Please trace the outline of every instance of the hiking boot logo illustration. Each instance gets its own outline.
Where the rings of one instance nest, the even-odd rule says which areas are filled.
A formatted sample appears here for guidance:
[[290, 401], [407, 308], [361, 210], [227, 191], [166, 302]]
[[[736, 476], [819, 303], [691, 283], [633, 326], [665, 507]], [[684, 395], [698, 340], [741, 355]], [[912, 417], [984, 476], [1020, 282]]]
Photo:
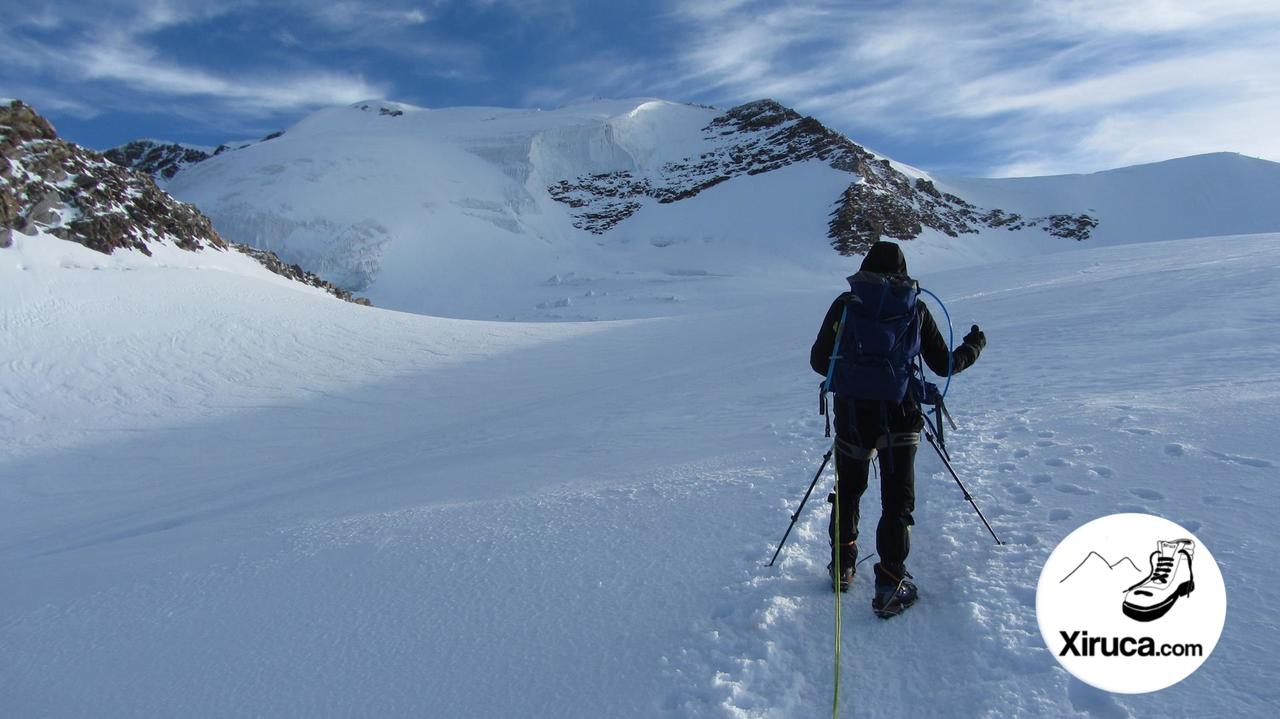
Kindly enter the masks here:
[[1158, 516], [1136, 513], [1120, 513], [1094, 519], [1068, 534], [1053, 551], [1041, 571], [1036, 594], [1037, 621], [1047, 648], [1062, 667], [1082, 682], [1105, 691], [1126, 694], [1152, 693], [1176, 684], [1197, 670], [1217, 645], [1225, 623], [1227, 599], [1221, 572], [1210, 547], [1182, 526]]
[[1195, 587], [1192, 565], [1196, 543], [1190, 539], [1158, 540], [1156, 550], [1150, 556], [1150, 573], [1141, 581], [1126, 590], [1122, 608], [1125, 615], [1139, 622], [1149, 622], [1157, 620], [1169, 611], [1180, 597], [1190, 595]]

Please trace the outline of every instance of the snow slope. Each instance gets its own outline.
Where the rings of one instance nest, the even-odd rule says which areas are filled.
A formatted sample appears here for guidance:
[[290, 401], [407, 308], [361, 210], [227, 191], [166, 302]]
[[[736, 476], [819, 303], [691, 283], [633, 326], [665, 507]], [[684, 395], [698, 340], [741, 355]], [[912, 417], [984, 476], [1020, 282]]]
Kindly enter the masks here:
[[[0, 544], [0, 716], [311, 716], [798, 717], [830, 710], [832, 596], [825, 583], [825, 505], [807, 511], [778, 567], [762, 567], [825, 448], [806, 354], [820, 316], [841, 285], [838, 269], [798, 290], [763, 282], [753, 294], [727, 295], [711, 284], [689, 283], [687, 311], [667, 317], [616, 322], [515, 324], [444, 319], [350, 306], [289, 285], [191, 268], [153, 269], [16, 261], [4, 251], [0, 266]], [[963, 428], [949, 436], [957, 467], [1009, 546], [995, 547], [934, 459], [921, 456], [912, 570], [923, 588], [920, 606], [888, 623], [871, 617], [867, 563], [844, 607], [845, 716], [1268, 716], [1279, 697], [1270, 643], [1275, 636], [1277, 461], [1271, 438], [1280, 386], [1280, 338], [1271, 301], [1280, 289], [1280, 235], [1261, 235], [1098, 247], [924, 276], [961, 325], [981, 321], [991, 342], [979, 363], [952, 385], [952, 407]], [[1192, 528], [1220, 560], [1230, 596], [1226, 629], [1214, 655], [1186, 682], [1154, 696], [1112, 697], [1070, 680], [1044, 649], [1033, 616], [1036, 573], [1058, 538], [1095, 516], [1141, 508]], [[607, 295], [600, 313], [626, 311], [625, 296]], [[864, 500], [864, 529], [874, 523], [875, 489]]]
[[[721, 294], [750, 292], [781, 274], [804, 274], [836, 262], [827, 226], [844, 190], [868, 171], [854, 151], [843, 165], [830, 152], [775, 169], [770, 153], [804, 153], [804, 141], [778, 141], [753, 146], [751, 123], [707, 128], [726, 111], [651, 99], [598, 101], [549, 111], [467, 107], [434, 109], [372, 101], [320, 111], [268, 141], [225, 152], [181, 171], [165, 187], [178, 198], [198, 205], [226, 238], [271, 250], [384, 307], [447, 316], [487, 319], [606, 319], [667, 316], [673, 304], [704, 296], [704, 286], [722, 287]], [[898, 163], [906, 192], [925, 180], [978, 206], [978, 215], [997, 207], [1032, 219], [1083, 212], [1101, 222], [1087, 245], [1280, 230], [1280, 212], [1271, 201], [1280, 185], [1280, 164], [1222, 153], [1082, 176], [993, 180], [938, 178]], [[1075, 240], [1047, 233], [1039, 227], [990, 228], [952, 238], [927, 226], [915, 244], [919, 267], [941, 269], [1074, 248]], [[688, 198], [667, 202], [632, 192], [636, 186], [698, 186], [709, 179], [718, 183]], [[600, 234], [585, 231], [583, 212], [623, 217], [594, 223]], [[594, 300], [605, 292], [630, 298], [626, 304]], [[724, 169], [732, 162], [760, 163], [744, 173]], [[549, 189], [562, 183], [578, 188], [555, 199]], [[559, 279], [572, 276], [577, 292], [563, 293]], [[881, 211], [896, 213], [892, 195]], [[579, 189], [595, 179], [595, 195]]]

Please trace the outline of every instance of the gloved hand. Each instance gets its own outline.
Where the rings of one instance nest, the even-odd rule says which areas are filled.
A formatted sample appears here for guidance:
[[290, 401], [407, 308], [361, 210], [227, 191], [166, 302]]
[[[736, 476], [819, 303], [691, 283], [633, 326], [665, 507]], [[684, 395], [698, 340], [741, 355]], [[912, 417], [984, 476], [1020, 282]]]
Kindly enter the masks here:
[[986, 338], [984, 333], [980, 330], [979, 326], [975, 324], [967, 335], [963, 338], [963, 342], [974, 346], [981, 350], [985, 348], [986, 344]]

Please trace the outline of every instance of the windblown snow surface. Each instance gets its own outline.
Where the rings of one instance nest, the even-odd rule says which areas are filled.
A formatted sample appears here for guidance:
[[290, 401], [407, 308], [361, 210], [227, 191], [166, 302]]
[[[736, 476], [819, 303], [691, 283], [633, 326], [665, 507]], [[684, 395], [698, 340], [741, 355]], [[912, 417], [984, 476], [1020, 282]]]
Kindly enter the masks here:
[[[831, 260], [829, 273], [796, 284], [717, 293], [705, 282], [700, 310], [642, 320], [521, 324], [443, 319], [358, 307], [282, 283], [208, 266], [94, 261], [24, 239], [0, 255], [0, 678], [0, 717], [430, 716], [435, 717], [812, 717], [831, 711], [833, 597], [826, 579], [826, 510], [820, 489], [776, 567], [763, 566], [826, 448], [806, 351], [852, 260]], [[887, 623], [871, 615], [868, 561], [844, 601], [843, 716], [1270, 716], [1280, 696], [1275, 659], [1280, 450], [1274, 442], [1280, 381], [1280, 235], [1253, 235], [1100, 247], [923, 275], [962, 328], [979, 321], [991, 342], [979, 363], [952, 383], [950, 402], [961, 429], [948, 436], [957, 467], [1008, 546], [996, 547], [933, 456], [921, 453], [911, 569], [922, 587], [919, 606]], [[1220, 561], [1230, 601], [1223, 638], [1199, 672], [1154, 695], [1110, 696], [1070, 679], [1044, 647], [1033, 616], [1037, 573], [1056, 542], [1086, 520], [1124, 510], [1162, 514], [1194, 531]], [[876, 488], [864, 498], [863, 535], [876, 522]]]

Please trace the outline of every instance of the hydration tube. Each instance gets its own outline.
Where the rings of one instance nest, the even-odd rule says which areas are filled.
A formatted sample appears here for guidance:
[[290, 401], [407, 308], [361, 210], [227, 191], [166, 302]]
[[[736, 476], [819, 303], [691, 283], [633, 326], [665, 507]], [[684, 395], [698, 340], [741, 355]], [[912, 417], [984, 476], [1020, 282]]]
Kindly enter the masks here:
[[952, 353], [954, 340], [954, 332], [949, 314], [945, 305], [939, 297], [928, 289], [920, 288], [922, 292], [926, 293], [934, 299], [942, 309], [948, 325], [948, 371], [946, 381], [942, 393], [942, 397], [945, 398], [950, 385], [954, 361]]
[[823, 386], [824, 392], [830, 392], [832, 377], [835, 369], [836, 361], [839, 357], [838, 353], [847, 315], [848, 307], [846, 303], [842, 310], [831, 354], [828, 371]]

